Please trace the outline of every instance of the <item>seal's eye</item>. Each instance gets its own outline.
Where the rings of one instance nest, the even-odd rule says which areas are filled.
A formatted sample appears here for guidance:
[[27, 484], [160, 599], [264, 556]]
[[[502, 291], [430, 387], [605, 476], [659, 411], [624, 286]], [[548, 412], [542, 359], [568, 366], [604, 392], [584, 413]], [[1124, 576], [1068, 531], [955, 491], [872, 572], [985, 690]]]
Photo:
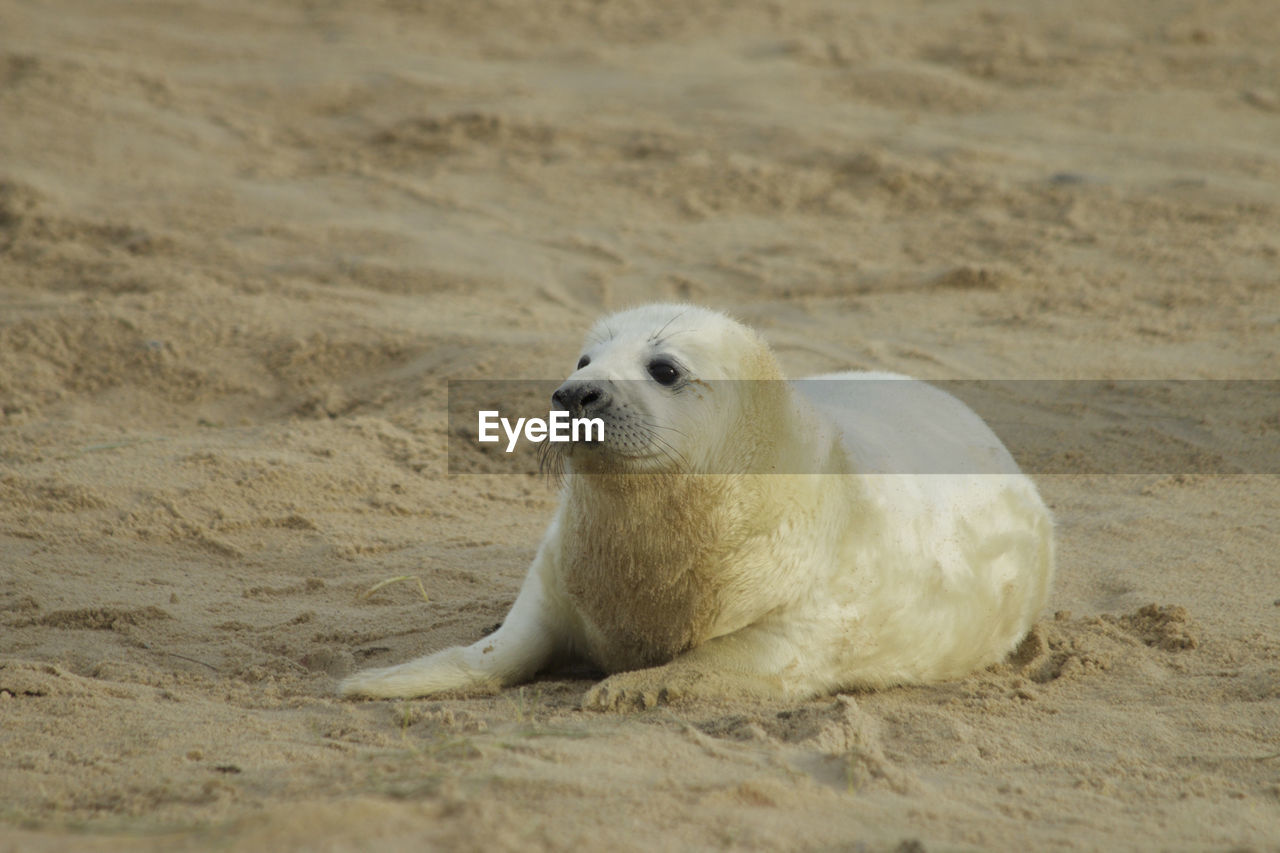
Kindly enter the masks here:
[[577, 369], [581, 369], [586, 366], [590, 364], [590, 360], [589, 356], [583, 355], [580, 359], [577, 364]]
[[672, 362], [664, 359], [655, 359], [647, 364], [647, 370], [650, 376], [659, 384], [668, 387], [674, 385], [680, 377], [680, 372]]

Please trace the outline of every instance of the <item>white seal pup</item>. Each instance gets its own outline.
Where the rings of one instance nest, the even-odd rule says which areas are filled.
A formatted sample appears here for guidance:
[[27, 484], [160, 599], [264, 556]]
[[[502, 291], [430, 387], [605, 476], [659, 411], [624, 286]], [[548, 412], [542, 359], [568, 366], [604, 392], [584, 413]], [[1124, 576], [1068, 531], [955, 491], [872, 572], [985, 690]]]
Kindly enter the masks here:
[[577, 368], [553, 397], [557, 408], [605, 420], [604, 442], [563, 446], [564, 481], [559, 506], [508, 616], [496, 631], [470, 646], [449, 648], [401, 665], [355, 673], [340, 685], [342, 695], [410, 698], [452, 689], [514, 685], [559, 662], [582, 658], [612, 674], [588, 692], [583, 705], [593, 708], [644, 707], [686, 696], [750, 695], [799, 699], [844, 688], [930, 682], [960, 676], [1000, 660], [1020, 642], [1045, 603], [1053, 570], [1052, 520], [1036, 489], [981, 418], [955, 398], [923, 382], [882, 373], [844, 373], [788, 384], [767, 344], [756, 332], [712, 310], [663, 303], [627, 311], [600, 320], [589, 333]]

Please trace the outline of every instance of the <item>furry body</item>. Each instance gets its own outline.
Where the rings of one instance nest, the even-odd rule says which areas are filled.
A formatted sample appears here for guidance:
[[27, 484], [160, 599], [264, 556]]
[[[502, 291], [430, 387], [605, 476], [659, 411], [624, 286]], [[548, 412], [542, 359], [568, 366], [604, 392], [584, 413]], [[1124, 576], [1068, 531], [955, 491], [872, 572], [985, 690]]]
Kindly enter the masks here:
[[848, 687], [919, 683], [960, 676], [1003, 658], [1022, 639], [1046, 600], [1053, 569], [1053, 523], [1035, 488], [984, 422], [957, 399], [921, 382], [887, 374], [837, 373], [814, 382], [786, 383], [762, 338], [718, 313], [688, 306], [654, 305], [605, 318], [589, 334], [580, 366], [562, 388], [567, 398], [595, 406], [606, 419], [606, 444], [569, 450], [561, 501], [512, 609], [500, 629], [471, 646], [451, 648], [398, 666], [357, 673], [341, 684], [343, 695], [418, 696], [451, 689], [516, 684], [559, 661], [585, 658], [612, 675], [587, 693], [589, 707], [646, 706], [692, 694], [804, 697]]

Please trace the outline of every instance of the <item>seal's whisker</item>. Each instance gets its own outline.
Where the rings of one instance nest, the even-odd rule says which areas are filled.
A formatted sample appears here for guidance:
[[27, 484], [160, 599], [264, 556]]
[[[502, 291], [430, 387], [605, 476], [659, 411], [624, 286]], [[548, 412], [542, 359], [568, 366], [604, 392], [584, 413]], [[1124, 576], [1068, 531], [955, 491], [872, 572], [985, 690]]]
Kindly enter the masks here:
[[674, 316], [656, 332], [649, 337], [647, 341], [652, 342], [661, 343], [660, 339], [664, 331], [674, 322], [684, 316], [688, 312], [687, 311], [682, 311]]
[[539, 474], [547, 478], [548, 482], [559, 486], [563, 482], [564, 472], [564, 453], [559, 446], [550, 442], [544, 442], [538, 448]]
[[683, 455], [665, 439], [660, 436], [653, 430], [654, 424], [642, 421], [641, 423], [648, 431], [644, 437], [651, 444], [657, 447], [668, 461], [681, 470], [687, 470], [689, 466], [687, 461]]
[[687, 437], [686, 433], [676, 428], [671, 426], [648, 421], [642, 421], [644, 426], [656, 429], [663, 429], [677, 434], [683, 437]]
[[669, 333], [659, 340], [655, 340], [652, 342], [654, 347], [660, 347], [673, 337], [684, 334], [689, 334], [694, 330], [684, 329], [679, 329]]
[[[664, 429], [673, 432], [682, 437], [688, 438], [685, 433], [673, 427], [648, 421], [639, 422], [646, 428], [652, 430]], [[650, 437], [654, 440], [659, 440], [659, 437], [654, 433], [650, 433]], [[666, 439], [662, 439], [666, 443]]]

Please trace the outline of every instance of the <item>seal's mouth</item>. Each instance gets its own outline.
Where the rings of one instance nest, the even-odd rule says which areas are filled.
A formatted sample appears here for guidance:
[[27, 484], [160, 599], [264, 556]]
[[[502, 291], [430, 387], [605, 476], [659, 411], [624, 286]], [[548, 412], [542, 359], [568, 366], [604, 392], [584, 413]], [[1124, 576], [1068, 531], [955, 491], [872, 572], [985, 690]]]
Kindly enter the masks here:
[[552, 410], [566, 414], [577, 423], [593, 424], [600, 429], [585, 428], [581, 433], [575, 432], [571, 440], [544, 444], [540, 449], [540, 468], [557, 476], [567, 470], [574, 472], [676, 472], [688, 470], [687, 460], [681, 450], [684, 434], [674, 427], [663, 423], [662, 418], [645, 403], [648, 382], [635, 389], [627, 383], [588, 379], [568, 379], [552, 395]]
[[584, 439], [554, 444], [545, 442], [539, 449], [539, 466], [542, 473], [559, 480], [566, 472], [566, 466], [572, 473], [643, 473], [685, 471], [688, 467], [682, 454], [667, 443], [655, 438], [657, 430], [632, 426], [625, 428], [611, 439], [606, 425], [606, 439]]

